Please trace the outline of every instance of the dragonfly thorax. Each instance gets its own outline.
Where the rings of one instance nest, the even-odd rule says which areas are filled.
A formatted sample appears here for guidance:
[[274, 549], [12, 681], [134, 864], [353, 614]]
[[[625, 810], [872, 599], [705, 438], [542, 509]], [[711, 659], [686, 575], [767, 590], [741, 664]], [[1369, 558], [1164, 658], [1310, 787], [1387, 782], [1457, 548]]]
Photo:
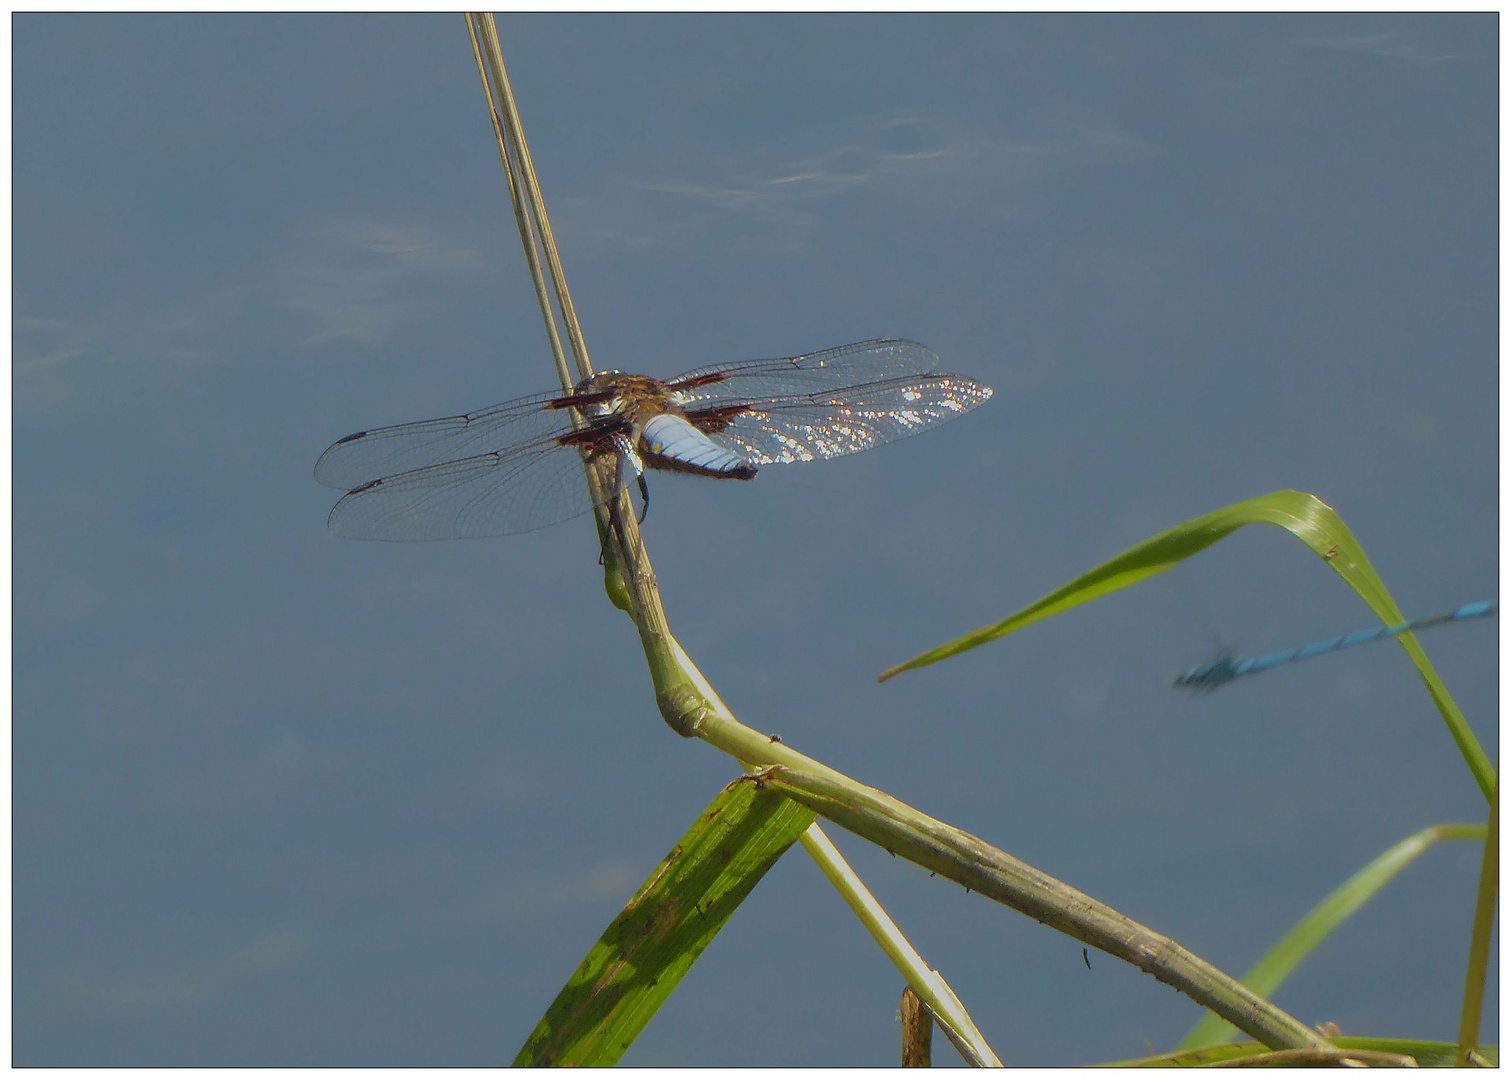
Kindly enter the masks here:
[[649, 415], [677, 408], [665, 383], [649, 376], [627, 374], [617, 370], [605, 370], [581, 381], [565, 401], [569, 401], [586, 419], [600, 420], [623, 415], [636, 429]]

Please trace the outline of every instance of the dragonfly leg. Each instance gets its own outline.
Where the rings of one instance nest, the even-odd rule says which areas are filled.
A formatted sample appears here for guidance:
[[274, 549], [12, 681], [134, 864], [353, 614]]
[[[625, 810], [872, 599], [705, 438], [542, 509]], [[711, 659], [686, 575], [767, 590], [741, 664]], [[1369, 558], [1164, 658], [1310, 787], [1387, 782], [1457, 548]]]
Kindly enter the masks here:
[[[616, 471], [616, 487], [620, 489], [627, 487], [629, 475], [633, 474], [642, 498], [642, 505], [636, 516], [637, 523], [642, 522], [648, 509], [649, 495], [648, 486], [644, 475], [645, 467], [634, 440], [626, 435], [621, 434], [616, 437], [615, 442], [619, 457], [619, 465]], [[617, 499], [618, 489], [614, 495]], [[631, 500], [633, 510], [633, 498]]]

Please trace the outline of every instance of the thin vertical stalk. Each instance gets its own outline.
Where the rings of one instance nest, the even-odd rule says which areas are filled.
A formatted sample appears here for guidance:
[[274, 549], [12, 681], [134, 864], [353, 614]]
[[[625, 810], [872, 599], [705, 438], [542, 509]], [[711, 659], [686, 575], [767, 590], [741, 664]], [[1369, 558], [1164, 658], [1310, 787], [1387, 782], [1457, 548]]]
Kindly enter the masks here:
[[499, 118], [519, 168], [518, 182], [524, 191], [541, 242], [576, 364], [578, 380], [590, 377], [592, 369], [583, 335], [567, 285], [548, 215], [539, 193], [538, 181], [522, 127], [516, 103], [503, 61], [495, 22], [491, 12], [469, 17], [469, 24], [476, 23], [481, 34], [483, 51], [498, 94], [497, 104], [503, 108]]
[[931, 1067], [932, 1021], [929, 1011], [912, 988], [908, 987], [902, 992], [899, 1009], [899, 1019], [902, 1031], [901, 1067]]
[[[548, 215], [536, 185], [527, 145], [502, 56], [495, 22], [491, 13], [471, 13], [466, 16], [472, 44], [508, 186], [517, 225], [562, 390], [570, 392], [578, 381], [591, 377], [593, 370], [560, 265]], [[584, 456], [584, 466], [591, 500], [605, 557], [605, 586], [613, 604], [627, 611], [632, 600], [623, 577], [627, 552], [614, 546], [605, 493], [615, 485], [607, 463], [594, 466]], [[541, 247], [545, 250], [572, 348], [577, 378], [571, 377], [541, 263]], [[638, 545], [638, 525], [630, 513], [630, 548]], [[569, 410], [575, 428], [585, 423], [575, 409]]]
[[1478, 1043], [1498, 887], [1498, 768], [1490, 806], [1469, 954], [1458, 1038], [1457, 1065], [1467, 1066]]
[[[535, 234], [529, 222], [515, 162], [519, 154], [511, 154], [511, 143], [519, 132], [517, 114], [510, 132], [506, 133], [493, 86], [499, 85], [499, 93], [510, 106], [509, 86], [498, 47], [496, 29], [491, 12], [480, 15], [468, 14], [467, 21], [474, 52], [482, 82], [520, 236], [545, 325], [552, 353], [563, 390], [570, 391], [576, 382], [569, 373], [554, 313], [551, 307]], [[584, 372], [580, 359], [578, 380], [592, 375], [591, 368]]]

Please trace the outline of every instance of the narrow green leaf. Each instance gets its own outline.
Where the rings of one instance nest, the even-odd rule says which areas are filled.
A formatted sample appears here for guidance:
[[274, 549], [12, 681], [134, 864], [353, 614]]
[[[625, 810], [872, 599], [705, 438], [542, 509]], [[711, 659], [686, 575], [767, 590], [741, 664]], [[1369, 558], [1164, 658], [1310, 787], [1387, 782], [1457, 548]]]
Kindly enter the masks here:
[[614, 1065], [763, 875], [814, 820], [815, 813], [774, 793], [739, 781], [721, 792], [629, 901], [554, 1000], [514, 1061], [515, 1066], [575, 1065], [600, 1067]]
[[1466, 975], [1465, 990], [1462, 1003], [1459, 1036], [1460, 1065], [1467, 1064], [1467, 1053], [1478, 1041], [1491, 942], [1494, 926], [1498, 881], [1498, 778], [1495, 795], [1492, 800], [1487, 824]]
[[[1369, 565], [1330, 507], [1313, 496], [1297, 491], [1282, 491], [1234, 505], [1185, 522], [1131, 548], [999, 622], [931, 650], [881, 673], [881, 681], [969, 650], [1041, 620], [1166, 571], [1246, 525], [1264, 521], [1286, 528], [1331, 561], [1361, 561], [1367, 570]], [[1341, 530], [1347, 539], [1332, 535]], [[1327, 527], [1336, 521], [1339, 530]]]
[[[1386, 625], [1406, 621], [1350, 530], [1332, 508], [1311, 494], [1285, 489], [1229, 506], [1181, 524], [1118, 555], [1004, 619], [883, 671], [879, 681], [962, 653], [1054, 615], [1166, 571], [1245, 526], [1262, 522], [1281, 527], [1303, 542], [1353, 589]], [[1413, 635], [1404, 633], [1395, 639], [1411, 658], [1487, 801], [1494, 786], [1494, 767]]]
[[[1456, 1048], [1454, 1044], [1422, 1040], [1391, 1038], [1338, 1036], [1331, 1040], [1338, 1049], [1407, 1055], [1415, 1059], [1421, 1067], [1454, 1067]], [[1252, 1057], [1269, 1052], [1267, 1048], [1255, 1041], [1204, 1047], [1145, 1058], [1106, 1063], [1113, 1067], [1194, 1067]], [[1489, 1066], [1498, 1067], [1498, 1048], [1494, 1046], [1480, 1046], [1477, 1051]]]
[[[1442, 840], [1483, 840], [1487, 826], [1467, 824], [1444, 824], [1424, 829], [1402, 840], [1374, 859], [1335, 890], [1305, 916], [1246, 973], [1241, 982], [1261, 997], [1270, 998], [1285, 979], [1321, 942], [1372, 898], [1397, 874], [1436, 842]], [[1179, 1044], [1177, 1052], [1222, 1043], [1236, 1033], [1236, 1028], [1210, 1011]]]

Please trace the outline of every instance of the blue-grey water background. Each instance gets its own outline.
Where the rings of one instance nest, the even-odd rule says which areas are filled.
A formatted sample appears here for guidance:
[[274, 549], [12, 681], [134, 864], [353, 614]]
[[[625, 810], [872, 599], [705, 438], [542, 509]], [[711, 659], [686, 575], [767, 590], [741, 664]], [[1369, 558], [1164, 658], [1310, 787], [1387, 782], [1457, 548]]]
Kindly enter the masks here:
[[[999, 845], [1175, 938], [1236, 975], [1338, 882], [1395, 841], [1434, 822], [1483, 820], [1486, 807], [1415, 673], [1390, 644], [1293, 666], [1194, 701], [1168, 689], [1173, 672], [1220, 647], [1281, 648], [1371, 625], [1374, 616], [1325, 566], [1279, 529], [1248, 529], [1176, 571], [931, 669], [878, 686], [880, 669], [1016, 609], [1136, 541], [1192, 516], [1281, 487], [1313, 491], [1339, 509], [1409, 616], [1497, 594], [1497, 18], [1471, 17], [502, 16], [499, 31], [589, 346], [597, 364], [664, 376], [710, 362], [797, 353], [876, 336], [912, 336], [997, 392], [987, 407], [930, 435], [838, 462], [767, 469], [750, 485], [656, 477], [647, 534], [674, 631], [742, 720]], [[324, 529], [334, 496], [310, 478], [317, 454], [350, 430], [464, 411], [554, 385], [462, 17], [20, 17], [14, 19], [14, 1059], [17, 1064], [482, 1064], [507, 1062], [606, 923], [736, 767], [658, 718], [632, 626], [605, 601], [588, 519], [510, 540], [405, 546], [336, 541]], [[886, 1064], [896, 1061], [898, 976], [799, 849], [766, 878], [624, 1059], [629, 1064]], [[1089, 1063], [1171, 1048], [1200, 1013], [1167, 987], [1011, 912], [832, 830], [843, 849], [1010, 1064]], [[1355, 1033], [1454, 1038], [1479, 852], [1461, 843], [1434, 848], [1315, 953], [1276, 995], [1295, 1016]], [[1496, 623], [1479, 621], [1421, 638], [1489, 753], [1497, 755]], [[1498, 1038], [1493, 968], [1484, 1035]]]

